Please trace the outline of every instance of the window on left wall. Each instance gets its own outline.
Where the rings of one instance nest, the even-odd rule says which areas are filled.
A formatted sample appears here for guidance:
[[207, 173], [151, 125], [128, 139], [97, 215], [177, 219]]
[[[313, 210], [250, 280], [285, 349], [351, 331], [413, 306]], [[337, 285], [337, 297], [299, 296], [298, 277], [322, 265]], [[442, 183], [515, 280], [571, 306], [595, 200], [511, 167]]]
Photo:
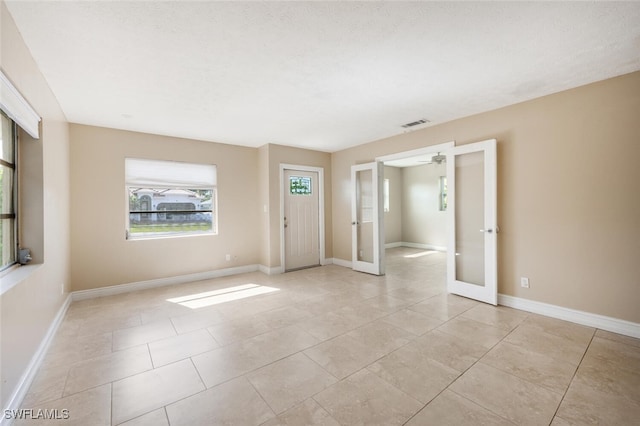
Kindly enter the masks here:
[[125, 190], [127, 201], [127, 220], [126, 239], [141, 239], [209, 234], [218, 234], [217, 199], [217, 170], [216, 165], [132, 158], [125, 158]]
[[0, 153], [0, 248], [1, 258], [0, 271], [8, 268], [17, 262], [17, 215], [16, 211], [17, 203], [17, 170], [16, 127], [15, 123], [0, 110], [2, 124], [1, 127], [2, 150]]

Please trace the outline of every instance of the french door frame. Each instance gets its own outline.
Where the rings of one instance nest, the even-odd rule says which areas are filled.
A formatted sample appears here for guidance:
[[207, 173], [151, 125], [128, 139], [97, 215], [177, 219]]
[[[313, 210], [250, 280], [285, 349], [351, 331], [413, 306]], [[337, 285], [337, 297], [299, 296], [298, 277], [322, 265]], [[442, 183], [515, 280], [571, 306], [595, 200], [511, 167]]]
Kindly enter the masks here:
[[[351, 166], [351, 184], [352, 206], [351, 211], [352, 223], [352, 269], [356, 271], [363, 272], [375, 275], [384, 275], [385, 271], [384, 232], [383, 199], [382, 201], [384, 167], [382, 162], [375, 161], [370, 163], [355, 165]], [[361, 224], [358, 215], [358, 172], [367, 171], [371, 171], [372, 187], [372, 238], [373, 262], [367, 262], [358, 260], [358, 237], [361, 228]]]
[[[497, 235], [499, 231], [497, 216], [497, 143], [495, 139], [478, 142], [454, 147], [447, 151], [447, 184], [448, 188], [447, 201], [448, 240], [447, 245], [447, 284], [448, 292], [491, 304], [497, 306]], [[458, 155], [468, 154], [476, 152], [483, 152], [484, 193], [483, 208], [483, 228], [477, 230], [484, 234], [484, 285], [478, 285], [458, 280], [456, 276], [456, 258], [457, 254], [456, 245], [456, 187], [455, 158]]]
[[[470, 144], [456, 146], [454, 141], [438, 144], [403, 152], [377, 157], [376, 161], [389, 161], [407, 158], [424, 154], [440, 152], [447, 155], [447, 178], [448, 186], [447, 227], [447, 284], [448, 292], [492, 304], [497, 305], [497, 234], [499, 230], [497, 219], [497, 145], [495, 138]], [[485, 174], [484, 179], [484, 187], [485, 191], [484, 210], [485, 223], [483, 230], [485, 237], [485, 288], [455, 279], [455, 244], [455, 155], [474, 152], [484, 151]]]

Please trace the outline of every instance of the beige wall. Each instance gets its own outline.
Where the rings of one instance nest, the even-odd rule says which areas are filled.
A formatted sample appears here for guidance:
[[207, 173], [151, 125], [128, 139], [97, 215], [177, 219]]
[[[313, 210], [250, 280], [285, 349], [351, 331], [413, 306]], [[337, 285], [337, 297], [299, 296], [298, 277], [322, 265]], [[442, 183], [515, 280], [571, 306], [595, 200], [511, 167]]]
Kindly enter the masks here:
[[15, 282], [15, 286], [0, 297], [0, 391], [2, 407], [6, 407], [17, 388], [21, 378], [57, 313], [65, 301], [69, 287], [69, 244], [69, 144], [68, 127], [64, 114], [26, 47], [4, 3], [0, 1], [0, 65], [7, 76], [43, 119], [41, 139], [36, 142], [21, 132], [19, 145], [20, 155], [21, 202], [19, 215], [21, 224], [20, 234], [23, 245], [33, 249], [34, 263], [2, 277], [3, 282]]
[[[623, 76], [485, 113], [461, 119], [334, 153], [332, 160], [334, 258], [351, 259], [349, 184], [351, 165], [372, 160], [376, 157], [454, 140], [459, 145], [496, 137], [498, 143], [498, 218], [501, 231], [499, 235], [499, 292], [505, 294], [640, 323], [640, 261], [640, 198], [638, 194], [640, 146], [639, 140], [640, 130], [640, 71]], [[518, 286], [521, 275], [531, 278], [531, 288], [525, 289]]]
[[268, 144], [268, 177], [261, 176], [262, 180], [267, 179], [269, 183], [269, 201], [268, 205], [269, 217], [269, 252], [267, 257], [270, 262], [262, 264], [271, 268], [281, 266], [280, 235], [280, 164], [286, 164], [324, 168], [324, 192], [325, 214], [325, 257], [330, 259], [333, 255], [333, 236], [331, 211], [332, 213], [332, 195], [331, 190], [332, 186], [331, 157], [329, 153], [296, 148], [273, 144]]
[[440, 211], [439, 200], [439, 176], [446, 176], [446, 164], [433, 164], [402, 168], [403, 177], [402, 196], [402, 241], [439, 247], [446, 247], [446, 211]]
[[[279, 195], [279, 164], [284, 163], [321, 167], [325, 167], [325, 210], [331, 211], [331, 189], [330, 154], [270, 144], [258, 149], [71, 124], [72, 256], [74, 260], [71, 270], [73, 290], [82, 290], [255, 264], [273, 267], [280, 266]], [[124, 186], [124, 157], [148, 158], [194, 162], [208, 162], [218, 166], [218, 186], [219, 234], [215, 235], [146, 240], [126, 240], [124, 234], [126, 224]], [[332, 240], [331, 216], [326, 214], [326, 256], [331, 257]], [[230, 262], [225, 260], [226, 253], [233, 257]]]
[[258, 169], [259, 187], [260, 238], [261, 243], [260, 247], [260, 264], [266, 266], [270, 264], [270, 217], [269, 202], [270, 196], [269, 173], [269, 145], [264, 145], [258, 149], [258, 157], [259, 165]]
[[403, 168], [384, 166], [384, 178], [389, 180], [389, 211], [384, 213], [384, 217], [385, 243], [389, 244], [392, 243], [402, 242], [402, 218], [403, 212], [402, 208], [403, 186]]
[[[71, 144], [72, 267], [71, 272], [73, 290], [82, 290], [208, 271], [258, 263], [260, 250], [260, 224], [258, 178], [258, 150], [250, 148], [72, 124], [70, 128]], [[173, 238], [125, 240], [126, 202], [124, 176], [124, 157], [145, 158], [216, 164], [218, 188], [218, 234]], [[231, 254], [232, 261], [225, 261], [225, 254]]]

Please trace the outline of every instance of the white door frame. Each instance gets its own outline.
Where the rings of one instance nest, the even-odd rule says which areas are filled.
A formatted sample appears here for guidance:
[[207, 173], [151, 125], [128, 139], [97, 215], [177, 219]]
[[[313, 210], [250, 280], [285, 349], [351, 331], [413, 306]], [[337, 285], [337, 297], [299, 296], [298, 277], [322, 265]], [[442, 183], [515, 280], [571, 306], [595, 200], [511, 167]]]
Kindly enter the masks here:
[[[384, 232], [383, 199], [382, 195], [383, 163], [376, 161], [376, 162], [354, 165], [351, 166], [351, 190], [352, 206], [351, 210], [352, 220], [352, 270], [378, 275], [385, 275], [385, 269]], [[358, 261], [358, 229], [359, 225], [357, 208], [358, 208], [357, 192], [356, 188], [357, 182], [357, 171], [371, 170], [372, 174], [372, 197], [375, 202], [372, 213], [373, 217], [373, 262]]]
[[[497, 235], [499, 231], [497, 220], [497, 143], [496, 138], [479, 142], [457, 146], [447, 152], [448, 206], [447, 214], [448, 218], [447, 276], [447, 287], [449, 292], [497, 306]], [[461, 281], [456, 279], [456, 239], [455, 216], [456, 211], [455, 194], [455, 156], [474, 152], [483, 152], [484, 170], [484, 221], [483, 228], [477, 231], [484, 234], [485, 272], [484, 285], [479, 286]]]
[[437, 152], [444, 152], [451, 148], [455, 146], [455, 141], [451, 141], [443, 143], [416, 149], [392, 154], [376, 157], [375, 161], [383, 162], [388, 161], [403, 159], [420, 155], [432, 153]]
[[[395, 160], [400, 160], [413, 157], [427, 154], [442, 153], [446, 153], [447, 151], [455, 146], [455, 141], [451, 141], [442, 143], [402, 152], [376, 157], [375, 161], [381, 162], [385, 165], [384, 163]], [[383, 243], [383, 247], [380, 249], [386, 249], [386, 244]]]
[[281, 163], [279, 167], [280, 208], [279, 211], [280, 241], [280, 273], [285, 272], [285, 241], [284, 206], [284, 171], [288, 170], [312, 172], [318, 173], [318, 179], [317, 186], [319, 201], [318, 221], [320, 265], [326, 265], [325, 252], [325, 226], [324, 203], [324, 168], [320, 167], [316, 167]]

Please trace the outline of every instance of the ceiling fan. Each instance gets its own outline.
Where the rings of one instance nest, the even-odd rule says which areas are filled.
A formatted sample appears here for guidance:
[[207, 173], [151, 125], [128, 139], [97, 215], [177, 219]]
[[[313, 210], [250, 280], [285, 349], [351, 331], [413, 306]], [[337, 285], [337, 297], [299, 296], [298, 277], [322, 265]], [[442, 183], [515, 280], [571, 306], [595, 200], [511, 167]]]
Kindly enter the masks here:
[[437, 155], [433, 156], [430, 160], [420, 161], [418, 161], [424, 163], [428, 164], [432, 164], [435, 163], [439, 165], [446, 162], [446, 156], [439, 153], [438, 151]]

